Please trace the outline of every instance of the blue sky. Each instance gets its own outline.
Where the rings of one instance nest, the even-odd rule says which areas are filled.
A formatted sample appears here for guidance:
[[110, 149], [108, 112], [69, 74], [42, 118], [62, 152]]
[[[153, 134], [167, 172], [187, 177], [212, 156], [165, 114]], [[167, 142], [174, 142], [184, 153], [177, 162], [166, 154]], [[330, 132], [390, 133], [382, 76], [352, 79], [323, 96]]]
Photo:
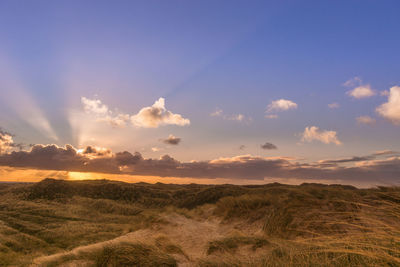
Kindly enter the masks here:
[[[399, 1], [0, 1], [0, 127], [13, 135], [14, 143], [70, 145], [78, 149], [88, 145], [106, 147], [116, 151], [140, 152], [146, 157], [157, 158], [167, 153], [180, 161], [207, 160], [244, 154], [266, 157], [294, 157], [307, 161], [365, 155], [382, 150], [400, 150], [396, 103], [392, 101], [391, 108], [383, 115], [375, 110], [381, 105], [388, 102], [390, 88], [400, 85], [400, 41], [398, 13], [400, 6]], [[82, 97], [99, 101], [108, 107], [110, 116], [137, 114], [142, 108], [149, 107], [160, 98], [164, 98], [166, 109], [189, 120], [191, 124], [181, 125], [173, 122], [155, 127], [141, 127], [126, 121], [125, 127], [113, 127], [97, 113], [84, 108]], [[291, 101], [296, 107], [266, 113], [269, 104], [280, 99]], [[361, 97], [350, 96], [348, 92], [358, 87], [369, 88], [372, 95]], [[183, 140], [179, 145], [169, 145], [159, 141], [171, 134]], [[314, 125], [320, 130], [309, 140], [304, 139], [305, 129]], [[321, 141], [321, 134], [332, 131], [340, 144], [331, 140]], [[266, 150], [259, 146], [267, 142], [276, 145], [278, 149]], [[327, 105], [337, 103], [333, 109]]]

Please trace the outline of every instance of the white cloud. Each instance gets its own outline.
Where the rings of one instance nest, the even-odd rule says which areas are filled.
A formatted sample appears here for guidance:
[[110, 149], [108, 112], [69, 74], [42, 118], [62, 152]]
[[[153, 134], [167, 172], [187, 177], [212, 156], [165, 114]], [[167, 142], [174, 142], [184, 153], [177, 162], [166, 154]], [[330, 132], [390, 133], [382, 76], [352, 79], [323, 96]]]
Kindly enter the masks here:
[[122, 127], [126, 126], [127, 122], [131, 121], [134, 126], [146, 128], [156, 128], [162, 125], [172, 124], [182, 126], [190, 124], [190, 120], [183, 118], [180, 114], [175, 114], [165, 109], [165, 99], [161, 98], [155, 102], [152, 106], [143, 108], [135, 115], [124, 114], [117, 111], [111, 111], [108, 107], [99, 100], [95, 99], [89, 99], [82, 96], [81, 100], [84, 109], [86, 113], [95, 115], [97, 117], [97, 121], [106, 122], [115, 127]]
[[267, 106], [267, 112], [280, 111], [286, 111], [291, 109], [295, 109], [299, 106], [297, 104], [292, 101], [284, 99], [281, 99], [273, 101]]
[[103, 104], [102, 103], [100, 100], [94, 99], [89, 99], [85, 97], [81, 97], [81, 101], [83, 105], [84, 110], [88, 113], [101, 114], [108, 114], [109, 112], [109, 110], [107, 106]]
[[81, 102], [86, 113], [95, 115], [97, 117], [97, 121], [103, 122], [107, 122], [109, 124], [114, 127], [125, 127], [127, 122], [128, 121], [129, 121], [130, 116], [126, 114], [119, 113], [110, 111], [110, 110], [107, 105], [103, 104], [101, 100], [95, 99], [90, 99], [85, 97], [81, 97]]
[[376, 123], [376, 119], [373, 118], [369, 116], [361, 116], [356, 118], [356, 121], [361, 124], [365, 124], [372, 125]]
[[335, 131], [320, 130], [319, 127], [313, 126], [309, 127], [306, 127], [303, 133], [302, 134], [302, 142], [311, 142], [315, 140], [323, 143], [328, 144], [332, 143], [337, 145], [341, 145], [343, 143], [338, 139], [337, 135], [337, 132]]
[[165, 98], [159, 98], [152, 106], [143, 108], [135, 115], [131, 116], [131, 123], [137, 127], [152, 128], [156, 128], [162, 125], [173, 125], [184, 126], [190, 124], [190, 120], [184, 118], [179, 114], [175, 114], [165, 108]]
[[328, 104], [328, 107], [331, 109], [336, 109], [340, 107], [341, 106], [337, 103], [336, 102]]
[[393, 124], [400, 125], [400, 86], [395, 86], [390, 88], [390, 92], [388, 98], [388, 102], [385, 103], [377, 107], [376, 111], [383, 117], [391, 121]]
[[347, 95], [357, 99], [367, 98], [376, 95], [376, 93], [371, 87], [369, 84], [363, 84], [363, 82], [359, 77], [355, 77], [345, 82], [343, 85], [347, 87], [354, 87], [351, 91], [347, 91]]
[[347, 94], [352, 97], [358, 99], [367, 98], [375, 95], [377, 93], [373, 90], [372, 90], [370, 85], [368, 84], [364, 85], [361, 85], [357, 87], [352, 90], [348, 91]]

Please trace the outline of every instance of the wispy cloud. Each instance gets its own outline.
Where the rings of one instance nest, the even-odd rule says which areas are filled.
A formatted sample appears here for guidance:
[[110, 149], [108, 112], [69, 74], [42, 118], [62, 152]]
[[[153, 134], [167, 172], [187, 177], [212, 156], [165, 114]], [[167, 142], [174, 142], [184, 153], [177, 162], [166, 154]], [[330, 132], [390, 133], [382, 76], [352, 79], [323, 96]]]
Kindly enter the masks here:
[[343, 86], [350, 87], [354, 87], [358, 85], [362, 84], [362, 79], [360, 77], [356, 76], [357, 77], [354, 77], [350, 79], [343, 83]]
[[278, 115], [274, 114], [266, 114], [264, 117], [268, 119], [277, 119], [278, 117]]
[[251, 122], [252, 120], [252, 118], [239, 113], [240, 114], [234, 114], [228, 115], [224, 114], [223, 110], [219, 108], [217, 108], [214, 112], [210, 113], [210, 116], [213, 117], [219, 117], [225, 120], [228, 120], [240, 122]]
[[328, 107], [331, 109], [336, 109], [340, 107], [341, 106], [337, 103], [336, 102], [328, 104]]
[[95, 99], [89, 99], [85, 97], [81, 97], [81, 102], [83, 106], [84, 111], [89, 114], [94, 114], [92, 115], [96, 116], [97, 121], [103, 122], [107, 122], [109, 124], [114, 127], [125, 127], [130, 118], [131, 117], [127, 114], [120, 113], [111, 111], [108, 107], [107, 105], [103, 104], [101, 100]]
[[360, 124], [374, 125], [376, 123], [376, 119], [373, 118], [369, 116], [360, 116], [356, 118], [356, 121]]
[[213, 112], [209, 114], [211, 115], [209, 116], [215, 117], [219, 117], [223, 116], [223, 110], [218, 108]]

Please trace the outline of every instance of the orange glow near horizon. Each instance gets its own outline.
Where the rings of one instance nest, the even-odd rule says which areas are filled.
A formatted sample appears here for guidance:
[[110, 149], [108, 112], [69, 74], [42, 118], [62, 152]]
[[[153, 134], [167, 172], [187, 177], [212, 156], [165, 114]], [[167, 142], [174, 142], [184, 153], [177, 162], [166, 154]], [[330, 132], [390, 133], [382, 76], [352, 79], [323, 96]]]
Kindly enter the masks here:
[[18, 168], [6, 167], [0, 167], [0, 182], [38, 182], [44, 179], [49, 178], [68, 180], [72, 181], [87, 180], [102, 180], [102, 179], [118, 181], [129, 183], [134, 183], [143, 182], [152, 184], [156, 183], [179, 184], [188, 184], [192, 183], [201, 184], [225, 184], [248, 185], [259, 185], [277, 182], [279, 183], [286, 184], [297, 185], [306, 182], [312, 182], [326, 184], [350, 184], [360, 188], [369, 188], [377, 185], [366, 182], [348, 183], [348, 181], [338, 180], [321, 180], [305, 181], [304, 179], [290, 178], [266, 178], [263, 180], [250, 180], [236, 179], [214, 178], [172, 177], [148, 176], [139, 175], [117, 174], [113, 174], [89, 172], [72, 172], [64, 171], [42, 170]]
[[217, 179], [203, 178], [178, 177], [143, 176], [141, 175], [114, 174], [87, 172], [76, 172], [60, 171], [42, 170], [18, 168], [6, 167], [0, 167], [0, 182], [38, 182], [46, 178], [62, 179], [74, 181], [83, 180], [96, 180], [103, 179], [119, 181], [130, 183], [136, 183], [140, 182], [151, 183], [155, 183], [159, 182], [162, 183], [185, 184], [195, 183], [200, 184], [265, 184], [266, 180], [239, 180], [216, 178]]

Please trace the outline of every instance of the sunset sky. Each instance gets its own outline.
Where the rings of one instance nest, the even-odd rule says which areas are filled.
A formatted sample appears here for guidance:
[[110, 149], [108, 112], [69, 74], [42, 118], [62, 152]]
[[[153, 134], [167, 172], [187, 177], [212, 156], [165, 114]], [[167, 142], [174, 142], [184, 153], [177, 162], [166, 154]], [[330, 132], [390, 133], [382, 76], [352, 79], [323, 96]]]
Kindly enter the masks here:
[[189, 183], [226, 183], [249, 184], [274, 182], [291, 183], [314, 182], [352, 184], [358, 186], [372, 186], [380, 184], [400, 184], [400, 1], [162, 1], [25, 1], [1, 0], [0, 9], [0, 181], [35, 181], [48, 177], [71, 179], [91, 179], [104, 178], [131, 181]]

